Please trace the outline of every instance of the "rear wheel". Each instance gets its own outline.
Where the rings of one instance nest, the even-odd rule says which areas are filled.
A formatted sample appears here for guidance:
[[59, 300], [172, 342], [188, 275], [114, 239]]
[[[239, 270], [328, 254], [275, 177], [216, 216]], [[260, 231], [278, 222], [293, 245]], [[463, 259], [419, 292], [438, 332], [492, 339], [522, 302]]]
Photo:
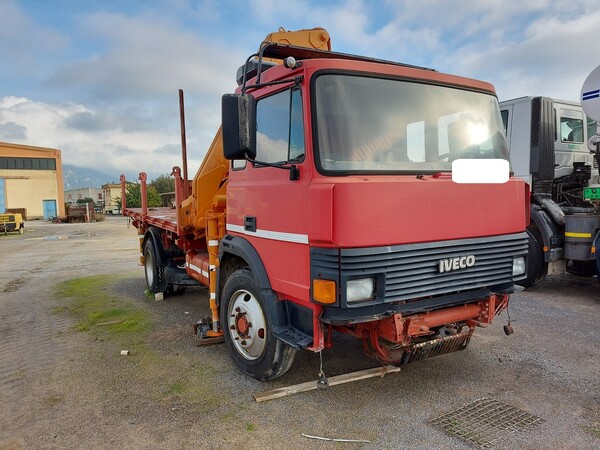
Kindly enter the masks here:
[[527, 274], [527, 277], [523, 280], [519, 281], [518, 284], [526, 288], [539, 284], [547, 274], [548, 266], [544, 259], [543, 244], [543, 240], [540, 233], [536, 228], [526, 230], [528, 238]]
[[296, 350], [280, 341], [273, 335], [269, 319], [260, 290], [249, 269], [242, 269], [234, 272], [228, 279], [224, 287], [220, 306], [221, 322], [224, 329], [225, 343], [234, 362], [241, 371], [254, 378], [263, 381], [274, 379], [284, 374], [291, 366], [294, 360]]
[[152, 238], [151, 237], [146, 240], [144, 247], [144, 262], [146, 283], [149, 291], [154, 294], [159, 293], [164, 293], [167, 289], [167, 285], [165, 281], [164, 271], [164, 267], [161, 262], [157, 249]]

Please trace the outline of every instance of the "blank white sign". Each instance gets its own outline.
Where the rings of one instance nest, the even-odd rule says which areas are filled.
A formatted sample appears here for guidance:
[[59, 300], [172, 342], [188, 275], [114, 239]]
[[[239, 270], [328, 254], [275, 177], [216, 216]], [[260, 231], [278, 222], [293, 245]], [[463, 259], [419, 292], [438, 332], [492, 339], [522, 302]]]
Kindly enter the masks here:
[[457, 183], [472, 183], [495, 184], [505, 183], [509, 180], [510, 174], [509, 161], [501, 159], [457, 159], [452, 162], [452, 180]]

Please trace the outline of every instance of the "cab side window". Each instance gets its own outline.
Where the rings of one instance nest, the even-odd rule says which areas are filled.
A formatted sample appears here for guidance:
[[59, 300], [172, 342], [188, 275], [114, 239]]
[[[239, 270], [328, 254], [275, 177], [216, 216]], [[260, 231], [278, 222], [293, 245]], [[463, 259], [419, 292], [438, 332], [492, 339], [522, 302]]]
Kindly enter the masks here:
[[566, 117], [560, 117], [560, 125], [561, 141], [571, 143], [583, 143], [583, 120]]
[[298, 162], [304, 159], [304, 133], [301, 94], [299, 89], [294, 89], [283, 91], [257, 101], [257, 137], [256, 141], [257, 149], [256, 162], [278, 163]]

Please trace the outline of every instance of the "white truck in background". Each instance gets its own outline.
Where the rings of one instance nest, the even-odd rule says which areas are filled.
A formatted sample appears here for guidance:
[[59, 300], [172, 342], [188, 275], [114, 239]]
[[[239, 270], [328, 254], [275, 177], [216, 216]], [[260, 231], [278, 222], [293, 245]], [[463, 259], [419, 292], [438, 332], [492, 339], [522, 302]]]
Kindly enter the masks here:
[[594, 276], [599, 269], [596, 261], [600, 238], [600, 174], [598, 170], [600, 156], [587, 142], [597, 133], [597, 123], [587, 117], [580, 104], [546, 97], [522, 97], [500, 102], [500, 107], [510, 153], [511, 164], [515, 175], [525, 180], [531, 188], [530, 224], [527, 230], [529, 242], [528, 277], [518, 284], [528, 287], [537, 284], [548, 274], [553, 275], [566, 272], [584, 276]]

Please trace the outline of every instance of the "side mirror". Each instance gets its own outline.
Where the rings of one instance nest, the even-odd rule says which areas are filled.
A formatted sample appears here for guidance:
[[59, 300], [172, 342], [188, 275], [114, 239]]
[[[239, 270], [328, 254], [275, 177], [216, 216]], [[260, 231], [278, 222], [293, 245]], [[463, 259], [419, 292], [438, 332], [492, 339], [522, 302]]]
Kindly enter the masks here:
[[223, 139], [223, 149], [225, 158], [229, 160], [249, 159], [253, 160], [256, 156], [256, 101], [253, 96], [245, 94], [225, 94], [222, 98], [222, 117]]

